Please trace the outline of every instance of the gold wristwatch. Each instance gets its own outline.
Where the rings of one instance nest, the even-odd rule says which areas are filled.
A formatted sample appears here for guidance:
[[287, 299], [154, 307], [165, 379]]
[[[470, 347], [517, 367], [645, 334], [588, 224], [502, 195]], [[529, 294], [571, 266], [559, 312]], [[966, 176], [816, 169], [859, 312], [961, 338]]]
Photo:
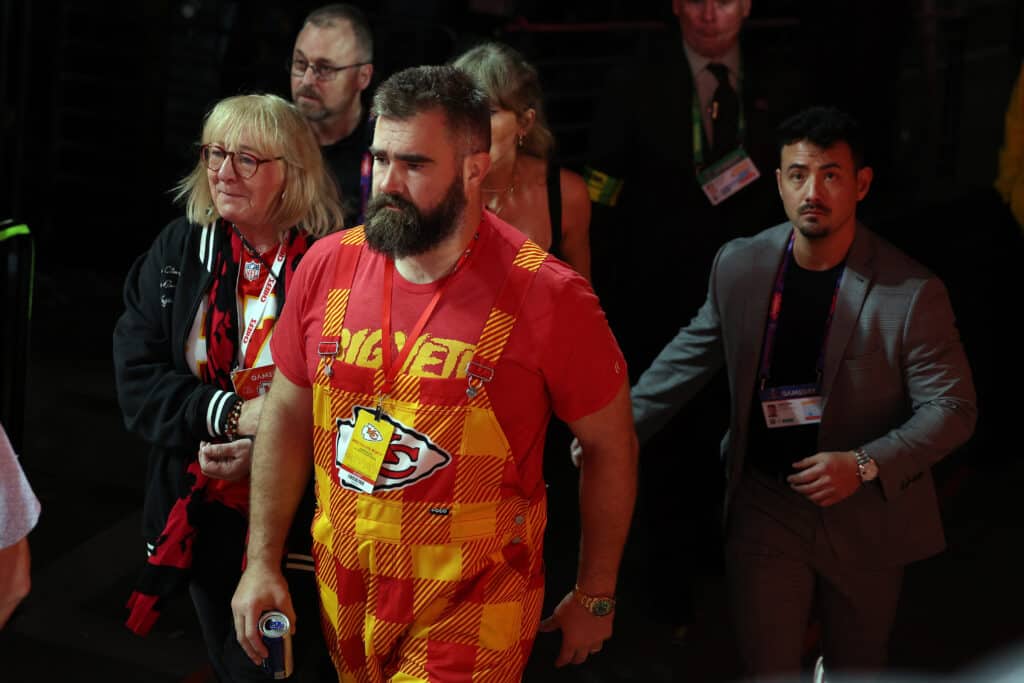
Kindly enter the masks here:
[[616, 601], [613, 596], [609, 596], [601, 595], [595, 596], [584, 593], [577, 584], [573, 591], [573, 596], [578, 603], [592, 615], [602, 617], [610, 615], [615, 610]]

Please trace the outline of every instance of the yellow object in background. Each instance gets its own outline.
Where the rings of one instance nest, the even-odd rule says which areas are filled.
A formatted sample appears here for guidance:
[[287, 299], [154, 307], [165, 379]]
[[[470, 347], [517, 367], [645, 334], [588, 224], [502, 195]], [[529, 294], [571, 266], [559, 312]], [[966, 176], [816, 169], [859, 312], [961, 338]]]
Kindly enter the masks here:
[[1024, 64], [1023, 62], [1012, 92], [1005, 117], [1004, 142], [999, 154], [998, 173], [995, 185], [1004, 202], [1008, 204], [1019, 226], [1024, 230]]
[[591, 202], [614, 207], [617, 203], [623, 184], [623, 180], [610, 176], [603, 172], [588, 166], [584, 168], [583, 176], [586, 181], [588, 192]]

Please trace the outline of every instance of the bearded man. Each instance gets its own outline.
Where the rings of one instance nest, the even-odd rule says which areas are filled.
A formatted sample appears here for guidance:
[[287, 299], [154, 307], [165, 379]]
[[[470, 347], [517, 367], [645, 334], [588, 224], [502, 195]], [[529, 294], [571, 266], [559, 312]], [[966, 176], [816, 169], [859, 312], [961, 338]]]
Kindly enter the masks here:
[[361, 224], [369, 195], [371, 162], [367, 150], [373, 131], [368, 109], [361, 99], [371, 82], [373, 71], [373, 39], [368, 20], [358, 8], [345, 4], [331, 4], [314, 10], [303, 20], [303, 27], [296, 38], [289, 69], [292, 99], [309, 123], [320, 143], [323, 156], [335, 179], [342, 199], [346, 227]]
[[[722, 246], [713, 263], [705, 302], [698, 314], [661, 352], [632, 388], [633, 411], [641, 444], [647, 441], [722, 368], [728, 369], [731, 414], [719, 455], [726, 478], [724, 529], [726, 584], [744, 680], [786, 680], [799, 675], [811, 615], [821, 623], [821, 650], [828, 673], [862, 676], [885, 669], [906, 566], [942, 551], [946, 545], [931, 468], [972, 436], [977, 417], [976, 392], [945, 285], [939, 278], [858, 221], [857, 208], [869, 191], [875, 173], [865, 160], [863, 129], [849, 114], [831, 107], [810, 107], [783, 121], [778, 130], [777, 190], [789, 221]], [[681, 444], [675, 458], [694, 455]]]
[[278, 371], [266, 402], [254, 454], [248, 566], [233, 601], [238, 639], [256, 662], [266, 653], [256, 625], [261, 612], [276, 608], [294, 616], [279, 566], [285, 531], [311, 471], [315, 481], [319, 508], [312, 529], [325, 637], [341, 680], [520, 680], [540, 621], [543, 587], [542, 542], [547, 513], [542, 468], [544, 434], [552, 411], [565, 421], [588, 451], [581, 475], [581, 544], [577, 581], [540, 629], [563, 631], [557, 665], [584, 662], [611, 636], [617, 574], [635, 497], [636, 449], [624, 360], [587, 281], [482, 207], [480, 186], [490, 166], [489, 100], [459, 69], [429, 66], [403, 70], [383, 83], [374, 98], [373, 191], [365, 225], [319, 241], [305, 258], [293, 284], [294, 302], [276, 327], [273, 348]]

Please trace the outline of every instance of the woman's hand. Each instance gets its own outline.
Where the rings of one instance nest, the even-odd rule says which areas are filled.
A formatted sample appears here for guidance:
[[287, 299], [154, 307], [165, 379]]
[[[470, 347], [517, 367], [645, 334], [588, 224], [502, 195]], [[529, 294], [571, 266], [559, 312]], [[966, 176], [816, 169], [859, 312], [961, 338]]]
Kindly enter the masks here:
[[244, 479], [250, 476], [252, 448], [253, 443], [251, 438], [240, 438], [232, 442], [216, 444], [201, 442], [198, 454], [199, 463], [204, 474], [213, 479], [236, 481]]

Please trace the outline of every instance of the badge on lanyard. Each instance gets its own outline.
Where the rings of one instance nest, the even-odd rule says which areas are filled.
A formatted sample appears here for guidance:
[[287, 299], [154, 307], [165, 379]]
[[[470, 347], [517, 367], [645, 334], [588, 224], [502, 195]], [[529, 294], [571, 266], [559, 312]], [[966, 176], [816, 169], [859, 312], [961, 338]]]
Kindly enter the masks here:
[[373, 410], [359, 410], [347, 444], [338, 443], [339, 453], [344, 445], [344, 452], [340, 453], [339, 478], [346, 484], [363, 493], [373, 493], [374, 486], [391, 443], [396, 426], [386, 420], [378, 418]]
[[238, 369], [231, 371], [231, 379], [235, 392], [245, 400], [250, 400], [267, 393], [272, 382], [276, 365], [270, 364], [253, 368]]
[[727, 199], [755, 181], [761, 175], [751, 159], [743, 148], [738, 148], [702, 171], [698, 175], [698, 181], [712, 205], [717, 205]]
[[[761, 174], [742, 146], [738, 147], [714, 163], [705, 167], [705, 142], [698, 94], [694, 88], [691, 106], [692, 143], [695, 163], [698, 170], [697, 179], [712, 205], [718, 205], [756, 180]], [[739, 111], [738, 132], [738, 140], [745, 140], [746, 122], [742, 106]]]
[[822, 382], [825, 352], [845, 267], [839, 271], [835, 282], [829, 310], [826, 319], [822, 343], [816, 363], [817, 382], [808, 384], [767, 387], [771, 372], [775, 341], [778, 329], [786, 274], [792, 255], [796, 234], [791, 232], [783, 260], [777, 272], [770, 304], [759, 372], [760, 389], [759, 396], [766, 424], [769, 429], [820, 423], [823, 409]]
[[823, 400], [817, 385], [803, 385], [768, 389], [761, 392], [761, 404], [768, 429], [819, 423], [821, 419]]

